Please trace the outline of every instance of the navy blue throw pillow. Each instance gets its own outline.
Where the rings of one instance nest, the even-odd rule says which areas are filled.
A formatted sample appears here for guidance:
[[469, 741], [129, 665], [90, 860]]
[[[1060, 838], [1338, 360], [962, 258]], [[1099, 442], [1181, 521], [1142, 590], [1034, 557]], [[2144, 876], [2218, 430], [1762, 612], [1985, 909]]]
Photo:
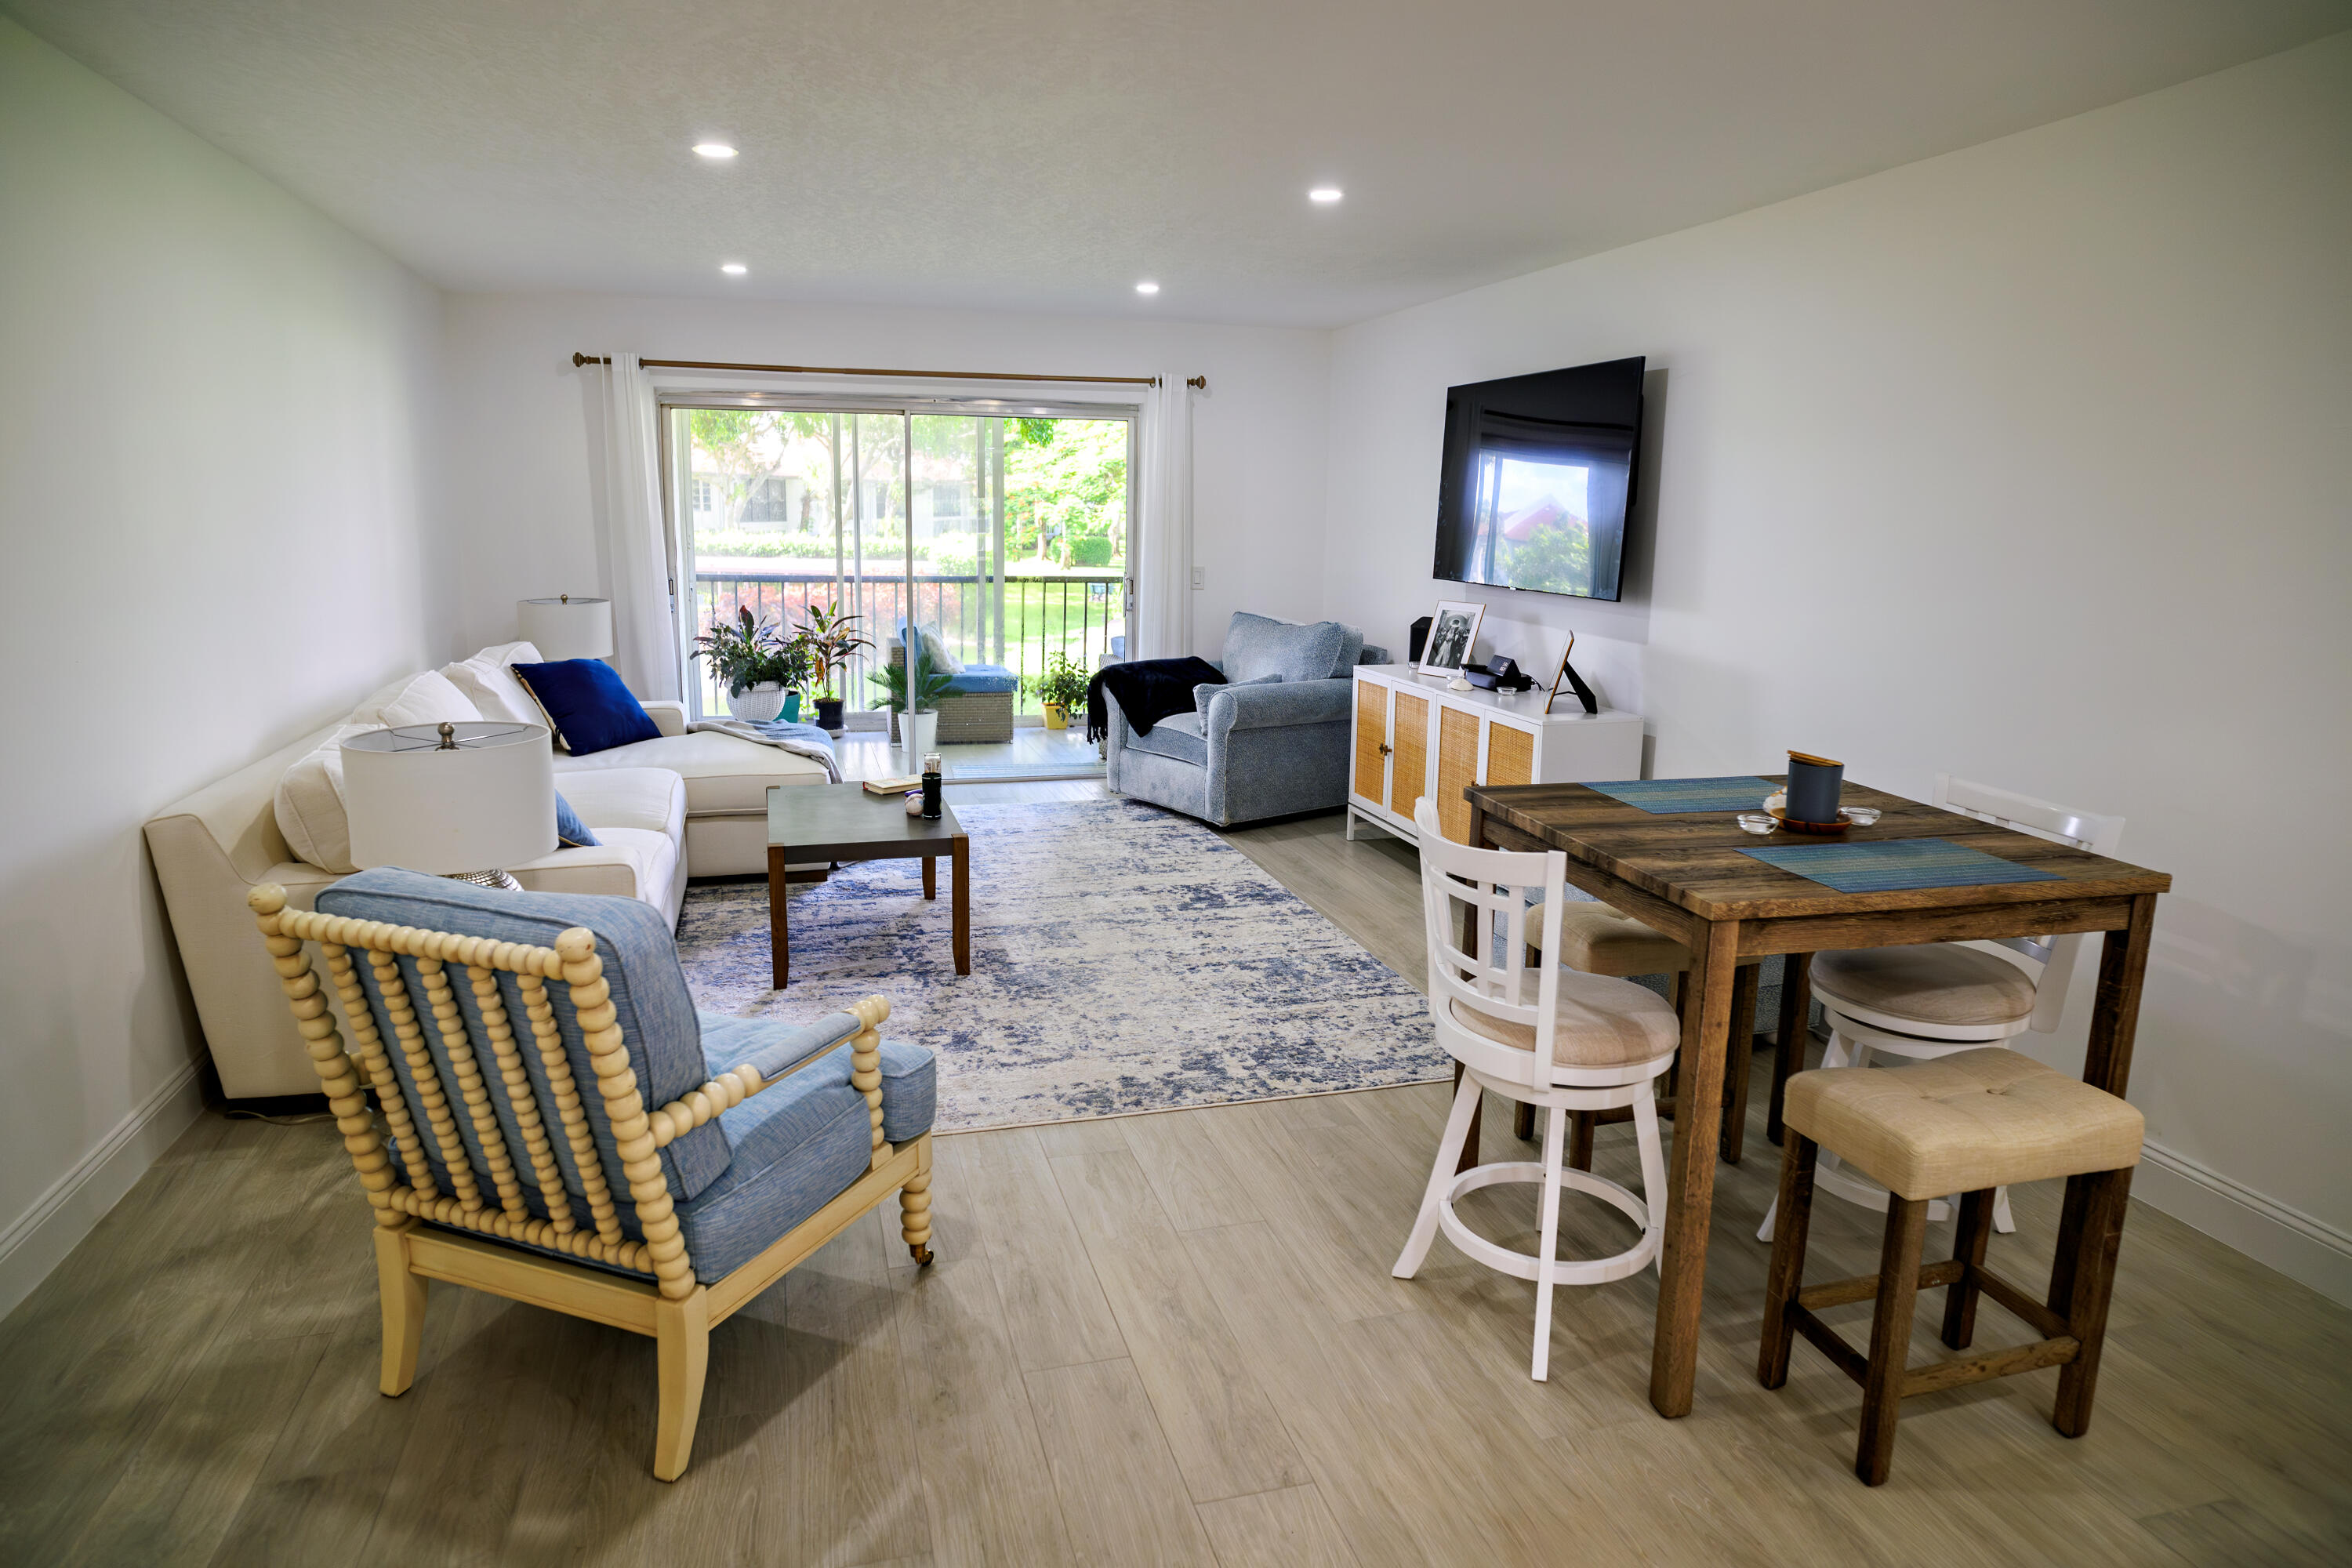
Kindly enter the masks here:
[[512, 665], [509, 668], [529, 689], [570, 751], [578, 756], [659, 737], [659, 729], [612, 668], [599, 659], [581, 659]]
[[555, 795], [555, 819], [560, 846], [563, 847], [601, 847], [601, 842], [588, 826], [583, 823], [566, 798], [558, 792]]

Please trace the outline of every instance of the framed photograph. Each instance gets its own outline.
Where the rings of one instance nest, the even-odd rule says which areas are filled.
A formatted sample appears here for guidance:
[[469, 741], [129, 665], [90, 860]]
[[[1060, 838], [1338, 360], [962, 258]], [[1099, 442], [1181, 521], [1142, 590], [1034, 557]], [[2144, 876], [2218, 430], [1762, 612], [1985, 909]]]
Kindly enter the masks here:
[[1423, 674], [1457, 675], [1469, 661], [1484, 611], [1484, 605], [1473, 602], [1439, 601], [1417, 670]]
[[1596, 696], [1574, 669], [1570, 660], [1575, 639], [1574, 634], [1570, 631], [1549, 686], [1543, 712], [1548, 715], [1551, 713], [1563, 681], [1567, 683], [1587, 713], [1599, 713]]

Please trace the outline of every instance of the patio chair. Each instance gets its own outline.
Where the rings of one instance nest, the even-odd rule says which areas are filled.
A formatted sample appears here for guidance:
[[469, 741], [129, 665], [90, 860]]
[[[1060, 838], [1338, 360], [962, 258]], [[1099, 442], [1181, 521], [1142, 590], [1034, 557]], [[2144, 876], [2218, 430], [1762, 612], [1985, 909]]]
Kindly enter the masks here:
[[[919, 1263], [929, 1263], [934, 1065], [930, 1051], [880, 1040], [884, 998], [801, 1026], [695, 1013], [662, 915], [631, 898], [505, 892], [389, 868], [353, 875], [320, 894], [318, 913], [291, 910], [274, 883], [253, 889], [251, 906], [373, 1213], [383, 1325], [382, 1393], [400, 1395], [415, 1377], [428, 1279], [463, 1285], [655, 1338], [659, 1386], [653, 1474], [673, 1481], [687, 1468], [698, 1414], [712, 1329], [894, 1191], [900, 1193], [901, 1235]], [[326, 994], [331, 988], [349, 1027], [348, 1047]], [[307, 942], [318, 943], [326, 974], [317, 973]]]

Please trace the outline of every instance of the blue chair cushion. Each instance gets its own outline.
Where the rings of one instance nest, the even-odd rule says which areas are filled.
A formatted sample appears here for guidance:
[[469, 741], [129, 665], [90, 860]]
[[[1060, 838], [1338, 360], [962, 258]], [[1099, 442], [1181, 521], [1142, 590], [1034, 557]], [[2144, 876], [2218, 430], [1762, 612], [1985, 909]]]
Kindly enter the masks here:
[[1126, 749], [1166, 757], [1202, 768], [1207, 766], [1205, 738], [1203, 733], [1204, 713], [1197, 710], [1160, 719], [1148, 734], [1129, 734], [1125, 743]]
[[[392, 868], [358, 872], [320, 893], [317, 908], [326, 914], [550, 947], [563, 930], [582, 925], [595, 932], [604, 973], [642, 1097], [650, 1110], [695, 1089], [709, 1079], [698, 1024], [666, 921], [649, 904], [621, 897], [504, 891]], [[564, 983], [556, 979], [546, 988], [625, 1235], [641, 1237], [584, 1043]], [[709, 1186], [730, 1164], [727, 1134], [718, 1121], [690, 1131], [659, 1152], [666, 1181], [675, 1200], [689, 1199]], [[402, 978], [417, 1013], [459, 1132], [485, 1194], [490, 1191], [478, 1140], [456, 1091], [454, 1069], [426, 1007], [415, 960], [402, 959]], [[499, 991], [546, 1125], [559, 1127], [552, 1094], [531, 1037], [517, 976], [500, 973]], [[546, 1217], [518, 1124], [501, 1103], [501, 1129], [530, 1212]], [[452, 993], [477, 1042], [485, 1038], [470, 982], [460, 969], [448, 973]], [[455, 1191], [436, 1142], [420, 1119], [424, 1154], [444, 1193]], [[585, 1191], [565, 1139], [550, 1139], [566, 1184], [575, 1197]], [[380, 1032], [392, 1043], [392, 1025], [368, 965], [359, 967]], [[396, 1048], [388, 1053], [414, 1115], [421, 1111], [414, 1075]], [[572, 1208], [584, 1221], [588, 1210], [583, 1202]], [[477, 1058], [496, 1070], [478, 1044]]]
[[[871, 1124], [866, 1099], [850, 1082], [851, 1053], [844, 1044], [720, 1116], [734, 1154], [726, 1173], [677, 1211], [689, 1260], [698, 1279], [710, 1284], [743, 1265], [861, 1177], [871, 1163]], [[894, 1145], [929, 1131], [936, 1105], [935, 1059], [929, 1049], [885, 1040], [881, 1047], [885, 1139]], [[780, 1045], [788, 1056], [829, 1032], [832, 1018], [809, 1026], [704, 1015], [713, 1071], [721, 1071], [758, 1055], [771, 1058]]]
[[659, 728], [610, 666], [598, 659], [582, 659], [510, 665], [511, 671], [525, 684], [572, 754], [583, 755], [660, 737]]
[[1231, 618], [1221, 663], [1229, 683], [1255, 682], [1270, 675], [1286, 683], [1331, 679], [1342, 669], [1339, 660], [1347, 645], [1347, 631], [1339, 623], [1328, 621], [1300, 625], [1238, 611]]
[[990, 694], [1016, 692], [1020, 688], [1019, 675], [1005, 666], [971, 662], [950, 679], [950, 689], [956, 694]]

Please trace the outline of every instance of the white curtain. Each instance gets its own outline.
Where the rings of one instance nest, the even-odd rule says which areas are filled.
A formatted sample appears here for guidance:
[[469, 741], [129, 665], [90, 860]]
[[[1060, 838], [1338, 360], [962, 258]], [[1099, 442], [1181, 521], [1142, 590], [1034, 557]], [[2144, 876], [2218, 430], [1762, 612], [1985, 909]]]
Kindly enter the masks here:
[[1192, 390], [1181, 371], [1162, 374], [1145, 403], [1143, 415], [1139, 562], [1138, 626], [1131, 630], [1129, 657], [1149, 658], [1177, 657], [1192, 653]]
[[650, 378], [636, 355], [615, 353], [604, 368], [605, 530], [602, 552], [609, 569], [614, 638], [614, 667], [640, 700], [681, 700], [680, 644], [670, 608], [672, 571], [664, 521], [656, 425], [658, 411]]

